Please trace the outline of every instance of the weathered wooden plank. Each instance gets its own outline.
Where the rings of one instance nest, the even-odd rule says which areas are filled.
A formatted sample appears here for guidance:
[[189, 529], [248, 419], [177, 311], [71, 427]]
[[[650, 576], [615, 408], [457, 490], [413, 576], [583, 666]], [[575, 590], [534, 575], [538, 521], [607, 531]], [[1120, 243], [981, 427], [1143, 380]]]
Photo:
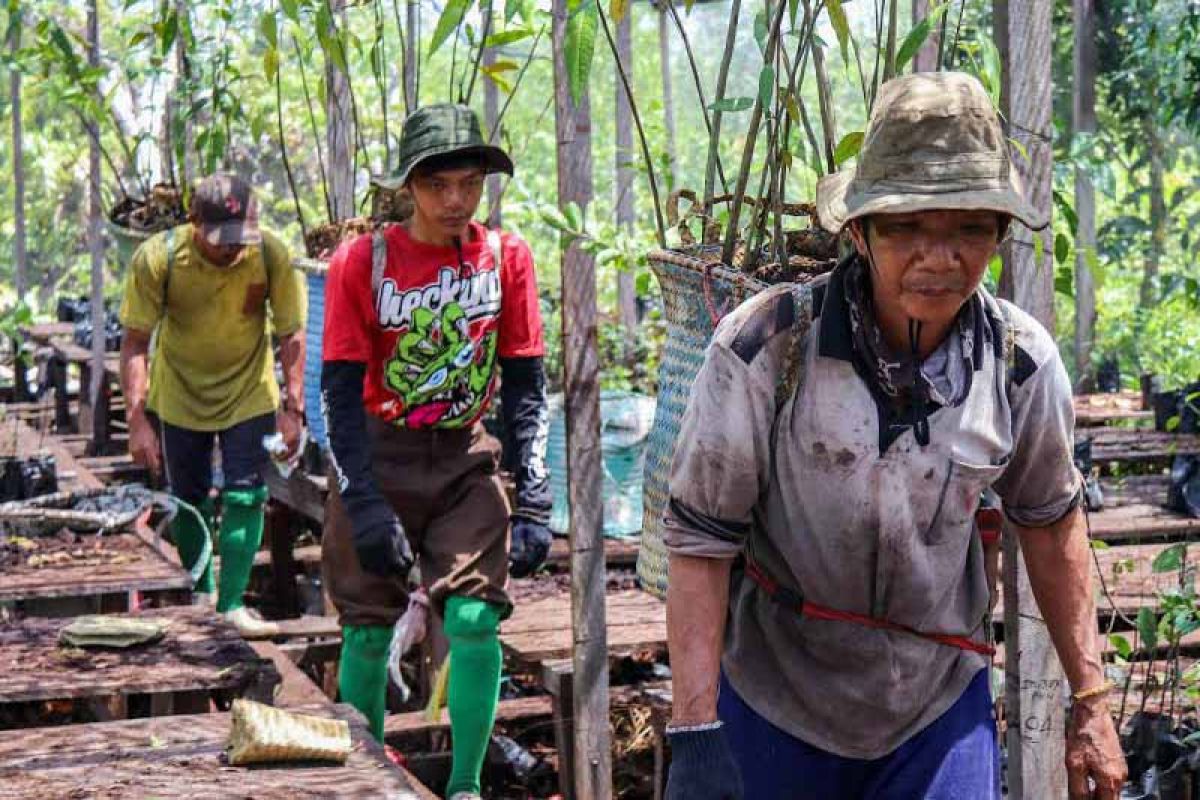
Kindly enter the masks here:
[[280, 679], [271, 662], [257, 657], [230, 623], [208, 608], [184, 606], [116, 616], [146, 617], [163, 620], [169, 626], [163, 639], [156, 643], [124, 650], [61, 648], [58, 635], [71, 619], [26, 618], [0, 627], [0, 703], [56, 699], [75, 699], [191, 691], [231, 690], [243, 692], [268, 688]]
[[39, 433], [20, 420], [12, 417], [7, 417], [0, 422], [0, 456], [11, 456], [28, 457], [44, 454], [54, 455], [56, 468], [60, 475], [64, 473], [74, 473], [73, 479], [61, 482], [60, 489], [64, 491], [96, 488], [100, 488], [103, 484], [63, 446], [57, 438], [51, 435]]
[[397, 800], [434, 800], [438, 797], [405, 770], [391, 763], [367, 730], [365, 720], [351, 706], [324, 704], [293, 709], [312, 715], [345, 719], [350, 723], [354, 747], [345, 765], [307, 763], [230, 767], [224, 754], [230, 727], [229, 713], [144, 719], [0, 733], [0, 794], [15, 797], [195, 798], [200, 797], [249, 797], [278, 800], [301, 797], [367, 797]]
[[1122, 422], [1133, 420], [1140, 422], [1153, 419], [1153, 412], [1142, 409], [1142, 398], [1140, 392], [1123, 392], [1115, 394], [1107, 393], [1076, 395], [1073, 399], [1077, 427], [1087, 427], [1107, 425], [1113, 422]]
[[269, 642], [256, 641], [249, 643], [250, 648], [262, 658], [267, 659], [273, 664], [281, 679], [274, 696], [274, 704], [283, 707], [291, 707], [332, 703], [331, 699], [296, 665], [275, 645]]

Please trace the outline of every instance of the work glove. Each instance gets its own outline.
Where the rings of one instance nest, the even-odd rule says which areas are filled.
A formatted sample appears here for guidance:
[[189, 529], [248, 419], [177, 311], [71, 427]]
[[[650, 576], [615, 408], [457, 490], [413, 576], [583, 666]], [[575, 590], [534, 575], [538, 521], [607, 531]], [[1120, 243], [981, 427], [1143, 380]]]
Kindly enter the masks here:
[[354, 544], [361, 567], [365, 571], [381, 577], [407, 577], [414, 563], [414, 558], [404, 530], [399, 520], [391, 513], [389, 518], [379, 519], [364, 526], [354, 525]]
[[515, 579], [529, 576], [544, 564], [548, 555], [552, 541], [552, 535], [547, 526], [541, 523], [522, 518], [514, 518], [512, 522], [511, 541], [509, 560], [509, 572]]
[[703, 726], [701, 730], [690, 729], [674, 731], [668, 726], [667, 733], [672, 757], [666, 792], [665, 800], [743, 800], [744, 794], [741, 774], [720, 723], [712, 727]]

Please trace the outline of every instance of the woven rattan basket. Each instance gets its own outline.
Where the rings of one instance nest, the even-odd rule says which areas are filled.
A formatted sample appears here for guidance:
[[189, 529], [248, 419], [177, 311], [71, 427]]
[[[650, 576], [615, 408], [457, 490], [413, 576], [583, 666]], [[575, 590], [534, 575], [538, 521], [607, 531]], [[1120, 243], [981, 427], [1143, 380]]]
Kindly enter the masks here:
[[234, 765], [274, 762], [313, 761], [345, 762], [353, 749], [349, 724], [345, 721], [290, 712], [245, 699], [236, 699], [232, 705], [232, 724], [229, 743], [229, 762]]
[[644, 514], [637, 570], [644, 589], [661, 598], [665, 598], [667, 583], [667, 556], [662, 537], [661, 518], [668, 497], [668, 480], [677, 436], [690, 391], [714, 328], [714, 317], [734, 308], [742, 301], [765, 288], [766, 284], [719, 264], [719, 247], [696, 246], [684, 251], [654, 250], [646, 256], [660, 284], [665, 307], [666, 337], [660, 362], [658, 399], [653, 427], [647, 440], [644, 487]]

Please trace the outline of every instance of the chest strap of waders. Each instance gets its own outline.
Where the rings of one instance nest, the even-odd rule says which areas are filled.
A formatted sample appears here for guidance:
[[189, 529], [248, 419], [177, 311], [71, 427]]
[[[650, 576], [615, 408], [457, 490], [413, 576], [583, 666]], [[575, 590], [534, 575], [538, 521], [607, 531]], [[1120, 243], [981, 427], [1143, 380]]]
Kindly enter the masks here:
[[975, 641], [966, 636], [922, 631], [887, 619], [829, 608], [806, 600], [801, 592], [782, 586], [772, 578], [751, 558], [747, 557], [745, 561], [745, 574], [771, 599], [800, 616], [829, 621], [853, 623], [874, 629], [908, 634], [940, 644], [989, 656], [995, 655], [995, 648], [985, 643]]

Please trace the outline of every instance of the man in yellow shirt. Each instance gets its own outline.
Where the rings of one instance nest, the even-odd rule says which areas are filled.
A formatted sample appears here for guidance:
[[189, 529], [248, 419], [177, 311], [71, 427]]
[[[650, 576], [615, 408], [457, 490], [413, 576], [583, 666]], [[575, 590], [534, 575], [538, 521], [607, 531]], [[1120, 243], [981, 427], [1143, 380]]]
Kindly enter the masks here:
[[[196, 507], [206, 506], [213, 484], [213, 441], [221, 448], [221, 521], [218, 547], [222, 564], [216, 608], [244, 632], [269, 633], [273, 627], [244, 607], [242, 598], [263, 532], [263, 506], [267, 495], [262, 473], [268, 465], [262, 438], [279, 430], [291, 456], [298, 447], [304, 418], [303, 369], [305, 354], [306, 295], [304, 282], [291, 265], [287, 247], [274, 236], [258, 228], [257, 203], [250, 185], [233, 175], [213, 175], [199, 182], [194, 192], [187, 224], [154, 236], [141, 246], [130, 263], [120, 315], [124, 330], [121, 352], [121, 374], [129, 424], [129, 448], [134, 460], [157, 474], [163, 469], [171, 494]], [[204, 529], [195, 515], [181, 513], [171, 526], [182, 562], [198, 577], [195, 590], [202, 603], [211, 601], [215, 585]], [[282, 406], [276, 378], [271, 334], [278, 336], [285, 384]]]

